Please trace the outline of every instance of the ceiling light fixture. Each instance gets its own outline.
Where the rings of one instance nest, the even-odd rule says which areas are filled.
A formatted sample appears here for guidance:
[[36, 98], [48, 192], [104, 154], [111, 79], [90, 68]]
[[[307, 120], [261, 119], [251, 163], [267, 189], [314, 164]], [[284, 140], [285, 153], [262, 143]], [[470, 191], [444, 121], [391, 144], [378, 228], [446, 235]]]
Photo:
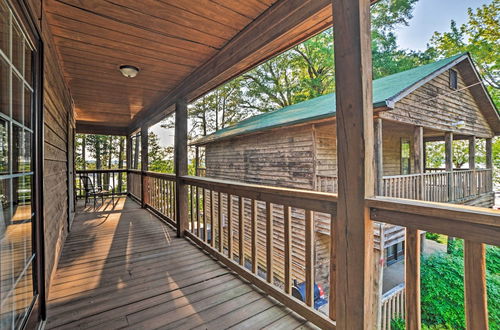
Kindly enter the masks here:
[[136, 67], [131, 65], [121, 65], [119, 68], [119, 69], [123, 75], [124, 76], [128, 78], [132, 78], [136, 76], [137, 76], [138, 72], [139, 72], [139, 68]]

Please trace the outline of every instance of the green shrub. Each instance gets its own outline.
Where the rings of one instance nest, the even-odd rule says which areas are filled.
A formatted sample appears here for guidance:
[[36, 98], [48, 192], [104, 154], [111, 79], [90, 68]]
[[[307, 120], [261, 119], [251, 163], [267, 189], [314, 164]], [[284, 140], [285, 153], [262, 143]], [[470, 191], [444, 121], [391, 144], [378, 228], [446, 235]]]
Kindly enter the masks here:
[[[463, 276], [464, 272], [463, 249], [463, 241], [457, 240], [453, 254], [438, 253], [431, 255], [422, 257], [421, 274], [421, 289], [422, 323], [431, 329], [465, 329], [464, 298], [464, 291]], [[500, 329], [500, 248], [487, 246], [487, 284], [489, 319], [490, 329]]]
[[391, 330], [404, 330], [405, 328], [405, 320], [402, 318], [395, 318], [391, 320]]

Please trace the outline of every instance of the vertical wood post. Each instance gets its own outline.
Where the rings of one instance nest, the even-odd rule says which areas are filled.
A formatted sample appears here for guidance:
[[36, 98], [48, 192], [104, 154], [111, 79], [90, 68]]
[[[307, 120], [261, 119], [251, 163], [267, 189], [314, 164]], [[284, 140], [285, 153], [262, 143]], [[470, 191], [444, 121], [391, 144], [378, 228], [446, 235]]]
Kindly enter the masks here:
[[[416, 126], [414, 130], [413, 142], [412, 147], [413, 145], [414, 164], [413, 169], [414, 167], [414, 173], [421, 174], [424, 172], [424, 161], [423, 156], [424, 152], [423, 147], [424, 149], [423, 142], [423, 126]], [[423, 176], [421, 175], [415, 188], [416, 189], [415, 194], [415, 198], [422, 199], [424, 192], [424, 187]]]
[[381, 196], [384, 194], [383, 189], [383, 129], [382, 118], [376, 118], [374, 122], [374, 131], [375, 147], [374, 151], [375, 155], [375, 164], [376, 178], [375, 183], [376, 191], [376, 195]]
[[333, 9], [336, 80], [337, 138], [338, 146], [337, 150], [339, 187], [336, 227], [331, 243], [336, 244], [337, 258], [337, 271], [336, 290], [330, 289], [330, 295], [336, 294], [336, 313], [337, 329], [366, 329], [374, 327], [373, 292], [373, 228], [368, 209], [365, 205], [365, 198], [374, 195], [374, 154], [372, 91], [372, 74], [370, 20], [370, 0], [332, 0]]
[[470, 138], [469, 136], [469, 153], [468, 157], [469, 169], [473, 171], [471, 177], [470, 187], [470, 191], [472, 195], [476, 195], [478, 193], [477, 186], [477, 178], [475, 168], [476, 170], [476, 163], [475, 159], [476, 149], [476, 138], [475, 136], [471, 136]]
[[[183, 237], [184, 231], [187, 227], [188, 213], [188, 191], [187, 186], [182, 182], [181, 177], [187, 175], [188, 171], [187, 135], [187, 103], [182, 100], [176, 101], [175, 120], [175, 163], [176, 185], [176, 206], [177, 214], [176, 212], [177, 237]], [[212, 227], [212, 241], [214, 238], [214, 233]]]
[[142, 126], [141, 129], [141, 176], [142, 180], [141, 191], [141, 204], [142, 208], [145, 208], [148, 201], [148, 185], [146, 173], [148, 169], [148, 126]]
[[199, 176], [199, 147], [197, 146], [195, 146], [195, 176]]
[[453, 176], [451, 172], [453, 171], [453, 133], [449, 132], [445, 133], [445, 167], [447, 172], [449, 172], [448, 175], [448, 201], [451, 201], [450, 202], [454, 200], [454, 183]]
[[[126, 166], [127, 170], [132, 168], [132, 140], [130, 135], [126, 135]], [[127, 180], [127, 192], [129, 195], [131, 188], [130, 176], [128, 172], [128, 170], [126, 174]]]
[[464, 276], [465, 298], [465, 305], [467, 329], [488, 329], [488, 314], [487, 303], [486, 278], [485, 245], [480, 243], [464, 240]]
[[[486, 141], [486, 167], [487, 169], [491, 169], [492, 172], [493, 170], [493, 161], [492, 142], [492, 138], [487, 138]], [[493, 185], [492, 174], [490, 174], [488, 185], [490, 185], [486, 188], [489, 188], [488, 191], [493, 191]]]
[[420, 296], [420, 255], [421, 251], [420, 242], [421, 237], [418, 229], [411, 227], [406, 228], [405, 251], [405, 305], [406, 329], [411, 330], [421, 330]]

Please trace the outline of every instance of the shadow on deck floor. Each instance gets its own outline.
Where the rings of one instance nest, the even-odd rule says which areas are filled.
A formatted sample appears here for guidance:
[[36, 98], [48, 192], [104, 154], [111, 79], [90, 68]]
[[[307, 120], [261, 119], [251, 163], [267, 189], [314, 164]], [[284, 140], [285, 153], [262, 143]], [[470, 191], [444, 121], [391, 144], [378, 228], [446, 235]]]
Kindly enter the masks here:
[[90, 207], [85, 209], [80, 205], [70, 233], [66, 241], [56, 274], [52, 283], [49, 296], [47, 329], [95, 328], [108, 330], [123, 328], [143, 329], [168, 328], [183, 329], [268, 328], [279, 329], [314, 328], [314, 326], [240, 278], [185, 239], [176, 238], [173, 230], [130, 199], [124, 197], [115, 199], [114, 205], [109, 198], [97, 211]]

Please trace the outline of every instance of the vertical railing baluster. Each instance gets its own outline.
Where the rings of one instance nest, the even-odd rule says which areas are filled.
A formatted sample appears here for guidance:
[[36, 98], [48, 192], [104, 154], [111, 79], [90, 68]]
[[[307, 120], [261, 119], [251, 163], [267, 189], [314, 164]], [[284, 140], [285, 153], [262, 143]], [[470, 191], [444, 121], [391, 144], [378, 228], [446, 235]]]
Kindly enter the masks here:
[[222, 195], [220, 191], [218, 193], [218, 234], [219, 244], [218, 249], [219, 247], [219, 252], [223, 253], [223, 235], [222, 216]]
[[252, 199], [251, 202], [251, 219], [252, 223], [251, 234], [251, 246], [252, 268], [252, 272], [256, 275], [258, 270], [257, 249], [257, 226], [258, 212], [256, 200]]
[[313, 212], [305, 209], [305, 261], [306, 267], [305, 271], [306, 287], [306, 304], [309, 306], [313, 306], [314, 300], [314, 267], [313, 263], [314, 259], [313, 249], [314, 239], [314, 231]]
[[291, 277], [292, 273], [291, 262], [292, 240], [291, 239], [292, 235], [291, 216], [291, 209], [288, 205], [284, 205], [284, 252], [285, 256], [284, 260], [285, 276], [285, 292], [289, 294], [291, 293], [291, 289], [292, 285]]
[[272, 212], [273, 206], [270, 202], [266, 202], [266, 260], [266, 267], [267, 281], [272, 284], [273, 278], [273, 253], [274, 249], [273, 242], [273, 216]]
[[215, 205], [214, 200], [215, 192], [212, 190], [210, 190], [210, 245], [213, 249], [215, 246], [215, 229], [214, 225], [215, 211]]
[[239, 206], [238, 211], [239, 212], [238, 217], [239, 222], [238, 225], [238, 229], [239, 237], [238, 235], [239, 251], [239, 264], [244, 267], [244, 233], [245, 229], [244, 222], [244, 199], [240, 196], [238, 196], [238, 202]]
[[196, 200], [195, 198], [196, 204], [196, 226], [197, 224], [196, 235], [199, 237], [201, 237], [200, 224], [200, 213], [199, 194], [199, 188], [197, 185], [195, 188]]
[[228, 255], [229, 259], [233, 260], [233, 233], [232, 204], [232, 195], [228, 193], [227, 196], [227, 237], [228, 251]]
[[207, 202], [206, 189], [204, 188], [202, 189], [203, 193], [203, 238], [204, 242], [207, 242]]

